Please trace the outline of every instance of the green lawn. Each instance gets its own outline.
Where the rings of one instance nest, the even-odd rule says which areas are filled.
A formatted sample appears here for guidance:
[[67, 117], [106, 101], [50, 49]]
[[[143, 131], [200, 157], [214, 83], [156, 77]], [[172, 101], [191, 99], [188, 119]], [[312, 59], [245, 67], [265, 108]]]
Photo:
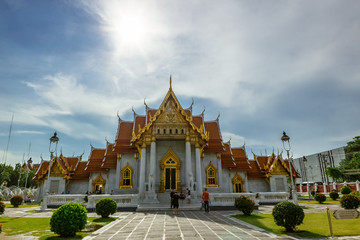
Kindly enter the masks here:
[[[7, 235], [13, 235], [29, 233], [29, 235], [37, 236], [41, 239], [52, 239], [50, 240], [58, 239], [62, 239], [55, 234], [50, 231], [50, 218], [30, 218], [8, 217], [1, 217], [0, 221], [3, 226], [2, 228], [3, 232]], [[77, 233], [76, 238], [80, 239], [90, 234], [94, 231], [116, 219], [117, 218], [109, 218], [105, 219], [92, 217], [88, 217], [88, 221], [87, 228], [81, 232]]]
[[[299, 200], [298, 203], [309, 204], [320, 204], [320, 203], [315, 200]], [[339, 204], [341, 203], [337, 200], [331, 200], [327, 199], [326, 201], [321, 204], [325, 205], [335, 204]]]
[[[37, 204], [25, 204], [23, 205], [19, 205], [18, 208], [24, 208], [37, 207], [41, 205]], [[14, 206], [10, 204], [5, 204], [5, 207], [8, 208], [14, 208]]]
[[[326, 213], [306, 213], [304, 220], [302, 225], [299, 225], [294, 233], [285, 233], [284, 228], [276, 225], [271, 214], [257, 214], [249, 216], [239, 215], [235, 215], [234, 217], [251, 224], [277, 234], [286, 234], [299, 237], [310, 238], [329, 237], [330, 233], [327, 215]], [[334, 236], [347, 236], [360, 235], [360, 228], [357, 227], [360, 225], [360, 219], [356, 219], [336, 220], [331, 216], [333, 231]]]

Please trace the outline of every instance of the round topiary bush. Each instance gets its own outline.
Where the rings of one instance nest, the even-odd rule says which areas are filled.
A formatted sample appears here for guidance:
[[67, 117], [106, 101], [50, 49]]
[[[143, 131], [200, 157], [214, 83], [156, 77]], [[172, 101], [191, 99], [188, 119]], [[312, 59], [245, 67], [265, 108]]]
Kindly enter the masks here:
[[102, 216], [102, 218], [106, 218], [109, 217], [110, 214], [114, 214], [117, 210], [117, 205], [116, 201], [110, 198], [105, 198], [98, 201], [95, 206], [95, 211], [97, 214]]
[[338, 192], [334, 189], [331, 190], [329, 195], [331, 199], [336, 200], [340, 197], [339, 196]]
[[10, 203], [15, 207], [17, 207], [22, 204], [23, 200], [23, 197], [20, 195], [15, 195], [10, 199]]
[[347, 194], [342, 197], [341, 197], [340, 201], [341, 207], [343, 207], [345, 209], [355, 209], [359, 207], [360, 203], [360, 198], [354, 194]]
[[318, 201], [321, 205], [325, 200], [326, 202], [326, 196], [324, 194], [320, 193], [316, 193], [314, 197], [316, 201]]
[[78, 203], [70, 202], [58, 208], [53, 214], [50, 220], [51, 231], [58, 234], [63, 237], [71, 237], [76, 235], [76, 232], [80, 231], [85, 228], [87, 220], [87, 211], [85, 207]]
[[279, 226], [283, 226], [287, 232], [293, 232], [296, 226], [302, 224], [305, 215], [303, 209], [299, 206], [298, 206], [291, 202], [283, 202], [276, 204], [275, 207], [274, 206], [272, 213], [275, 223]]
[[255, 207], [255, 205], [254, 201], [249, 198], [245, 196], [240, 196], [240, 197], [235, 199], [235, 201], [234, 205], [238, 210], [243, 212], [244, 214], [250, 216], [253, 211]]
[[341, 188], [340, 192], [343, 194], [350, 194], [352, 190], [351, 189], [349, 186], [345, 185]]
[[5, 211], [5, 206], [4, 202], [0, 201], [0, 215], [2, 215]]

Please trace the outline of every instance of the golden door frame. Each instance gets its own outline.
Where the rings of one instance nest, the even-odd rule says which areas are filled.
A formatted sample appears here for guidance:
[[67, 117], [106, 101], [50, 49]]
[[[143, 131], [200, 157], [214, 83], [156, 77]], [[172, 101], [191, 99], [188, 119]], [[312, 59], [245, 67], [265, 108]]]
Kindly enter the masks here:
[[[161, 172], [160, 177], [160, 187], [159, 192], [165, 192], [165, 173], [167, 168], [176, 168], [176, 189], [177, 191], [181, 191], [181, 177], [180, 173], [181, 165], [181, 161], [179, 157], [174, 153], [171, 147], [170, 147], [168, 151], [163, 157], [160, 162], [160, 166]], [[170, 162], [169, 160], [174, 160]]]
[[100, 173], [92, 182], [93, 188], [92, 187], [93, 194], [96, 190], [96, 185], [101, 185], [103, 186], [102, 191], [103, 194], [105, 191], [105, 187], [106, 181], [101, 175]]

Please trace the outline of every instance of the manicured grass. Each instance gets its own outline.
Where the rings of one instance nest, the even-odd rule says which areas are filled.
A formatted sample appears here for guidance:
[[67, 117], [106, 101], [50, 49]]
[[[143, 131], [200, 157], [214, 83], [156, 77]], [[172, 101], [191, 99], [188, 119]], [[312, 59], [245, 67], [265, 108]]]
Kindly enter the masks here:
[[[1, 217], [0, 221], [3, 226], [2, 227], [3, 232], [7, 235], [15, 235], [28, 233], [31, 235], [40, 237], [40, 239], [62, 239], [58, 235], [51, 232], [50, 229], [50, 218], [31, 218], [9, 217]], [[110, 218], [104, 219], [92, 217], [88, 217], [88, 224], [86, 225], [90, 225], [93, 227], [87, 227], [81, 232], [77, 233], [76, 238], [82, 238], [90, 234], [94, 231], [116, 219], [117, 218]]]
[[[306, 213], [303, 223], [297, 227], [296, 231], [292, 233], [286, 233], [284, 228], [276, 225], [271, 214], [257, 214], [249, 216], [239, 215], [235, 215], [234, 217], [251, 224], [277, 234], [287, 234], [291, 236], [296, 236], [300, 237], [309, 238], [330, 237], [330, 233], [327, 215], [326, 213]], [[334, 236], [347, 236], [360, 235], [360, 228], [356, 227], [360, 225], [360, 219], [355, 219], [337, 220], [333, 218], [331, 213], [331, 219], [333, 230]]]
[[[320, 203], [315, 200], [299, 200], [298, 203], [309, 204], [320, 204]], [[335, 204], [339, 204], [341, 203], [337, 200], [329, 200], [327, 199], [326, 201], [321, 204], [323, 205]]]
[[[18, 208], [24, 208], [37, 207], [41, 205], [37, 204], [25, 204], [23, 205], [19, 205]], [[10, 204], [5, 204], [5, 207], [8, 208], [14, 208], [14, 206]]]

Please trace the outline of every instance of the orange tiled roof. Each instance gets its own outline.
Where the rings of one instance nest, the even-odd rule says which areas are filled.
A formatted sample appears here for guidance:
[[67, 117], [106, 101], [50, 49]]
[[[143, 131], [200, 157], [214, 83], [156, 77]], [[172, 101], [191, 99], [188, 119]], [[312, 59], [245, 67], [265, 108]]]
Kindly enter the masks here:
[[220, 153], [225, 151], [224, 145], [221, 137], [220, 130], [219, 126], [217, 121], [212, 121], [210, 122], [205, 122], [205, 129], [208, 133], [209, 131], [209, 138], [208, 145], [205, 147], [204, 152], [220, 152]]
[[236, 166], [236, 164], [232, 154], [230, 145], [227, 143], [224, 144], [225, 148], [225, 152], [221, 153], [221, 157], [222, 167], [235, 168]]
[[114, 144], [107, 143], [107, 146], [105, 154], [101, 167], [104, 168], [116, 168], [117, 160], [117, 154], [113, 151], [114, 145]]
[[87, 162], [83, 161], [84, 162], [79, 162], [76, 169], [75, 170], [74, 174], [71, 176], [71, 180], [85, 180], [89, 179], [89, 173], [87, 172], [85, 172], [85, 168], [87, 164]]
[[236, 170], [249, 171], [251, 167], [249, 162], [244, 148], [232, 148], [231, 151], [232, 149], [233, 156], [235, 160], [236, 166]]
[[201, 125], [203, 125], [203, 117], [201, 116], [193, 116], [192, 120], [196, 127], [200, 128]]
[[98, 149], [92, 148], [90, 156], [88, 160], [85, 168], [85, 172], [104, 172], [108, 170], [106, 169], [102, 169], [101, 167], [105, 153], [105, 150], [107, 149]]
[[247, 175], [249, 179], [260, 178], [266, 178], [265, 174], [263, 174], [258, 165], [256, 161], [254, 160], [250, 160], [249, 162], [251, 167], [250, 169], [247, 173]]
[[141, 116], [137, 115], [136, 117], [135, 115], [134, 124], [133, 130], [135, 134], [137, 134], [141, 128], [142, 129], [145, 125], [145, 116]]

